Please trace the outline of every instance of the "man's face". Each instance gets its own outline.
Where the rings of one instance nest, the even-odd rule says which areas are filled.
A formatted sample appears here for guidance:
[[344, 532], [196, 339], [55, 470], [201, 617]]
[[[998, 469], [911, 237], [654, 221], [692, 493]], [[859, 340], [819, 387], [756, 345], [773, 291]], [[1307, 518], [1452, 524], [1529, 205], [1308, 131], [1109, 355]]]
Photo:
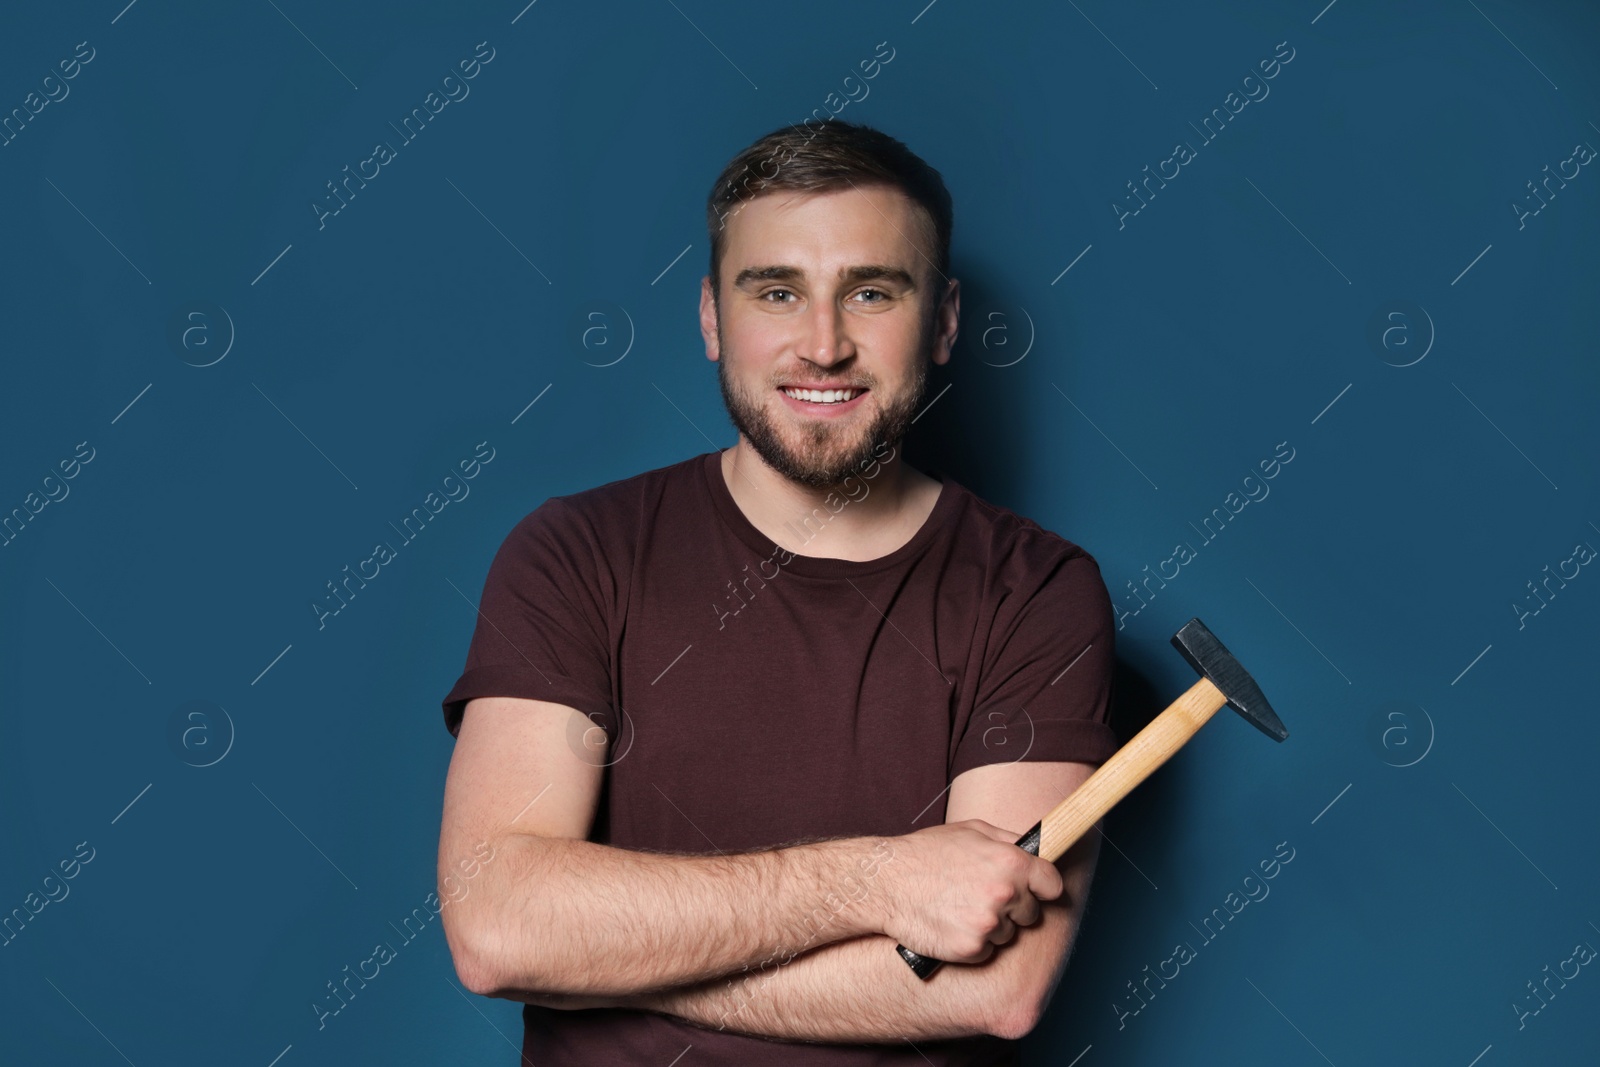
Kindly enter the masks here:
[[[714, 300], [709, 277], [703, 282], [701, 321], [708, 357], [718, 363], [719, 382], [733, 423], [768, 466], [796, 482], [819, 489], [837, 486], [881, 446], [900, 440], [921, 407], [929, 358], [944, 364], [954, 340], [958, 307], [957, 284], [940, 276], [933, 265], [932, 228], [923, 212], [897, 188], [873, 185], [821, 193], [774, 191], [744, 203], [726, 222], [720, 299]], [[796, 397], [789, 392], [800, 386], [852, 392], [844, 402]]]

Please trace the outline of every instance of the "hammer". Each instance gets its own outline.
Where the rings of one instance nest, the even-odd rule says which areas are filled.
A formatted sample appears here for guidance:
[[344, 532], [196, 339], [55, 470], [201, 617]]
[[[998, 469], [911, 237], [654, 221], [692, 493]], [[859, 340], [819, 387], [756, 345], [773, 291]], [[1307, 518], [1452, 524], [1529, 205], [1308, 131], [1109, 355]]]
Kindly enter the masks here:
[[[1289, 733], [1251, 676], [1198, 618], [1191, 618], [1170, 640], [1201, 678], [1113, 755], [1080, 786], [1014, 843], [1032, 855], [1054, 862], [1114, 806], [1183, 746], [1226, 703], [1257, 728], [1280, 743]], [[918, 977], [926, 981], [943, 963], [897, 945], [896, 950]]]

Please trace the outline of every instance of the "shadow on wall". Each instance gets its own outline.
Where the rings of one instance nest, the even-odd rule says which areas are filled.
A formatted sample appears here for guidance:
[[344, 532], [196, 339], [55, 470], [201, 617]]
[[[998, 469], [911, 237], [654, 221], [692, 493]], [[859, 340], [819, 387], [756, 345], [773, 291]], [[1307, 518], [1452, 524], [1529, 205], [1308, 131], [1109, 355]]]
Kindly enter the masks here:
[[[1132, 976], [1115, 970], [1130, 942], [1147, 943], [1157, 886], [1183, 898], [1185, 873], [1177, 857], [1188, 828], [1184, 814], [1196, 789], [1188, 763], [1174, 758], [1133, 790], [1103, 821], [1103, 839], [1086, 912], [1065, 973], [1040, 1024], [1023, 1040], [1023, 1064], [1059, 1062], [1064, 1050], [1084, 1048], [1088, 1034], [1103, 1033], [1118, 998], [1131, 996], [1123, 983]], [[1158, 692], [1147, 680], [1119, 659], [1115, 673], [1111, 726], [1124, 744], [1181, 694]]]
[[1013, 505], [1024, 497], [1024, 488], [1047, 476], [1048, 460], [1029, 447], [1036, 438], [1019, 398], [1036, 388], [1048, 388], [1049, 367], [1042, 361], [1043, 349], [1035, 351], [1032, 317], [1020, 306], [1001, 311], [979, 282], [962, 277], [962, 318], [954, 352], [948, 364], [930, 366], [923, 409], [905, 440], [905, 456], [913, 467], [936, 477], [950, 476], [988, 501], [1026, 513]]

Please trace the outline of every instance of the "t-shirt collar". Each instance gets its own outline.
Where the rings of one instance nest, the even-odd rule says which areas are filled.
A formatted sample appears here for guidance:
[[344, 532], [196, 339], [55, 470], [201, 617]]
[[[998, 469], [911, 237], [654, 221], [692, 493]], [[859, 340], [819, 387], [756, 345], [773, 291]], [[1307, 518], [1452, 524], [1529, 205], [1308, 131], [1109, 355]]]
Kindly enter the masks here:
[[[919, 557], [940, 534], [946, 532], [959, 501], [961, 487], [947, 476], [942, 478], [941, 490], [934, 507], [922, 525], [906, 543], [888, 554], [871, 560], [861, 561], [793, 554], [781, 548], [754, 525], [738, 506], [726, 484], [721, 467], [722, 450], [705, 453], [701, 460], [705, 483], [715, 509], [726, 528], [750, 548], [790, 573], [808, 577], [834, 579], [865, 575], [902, 565]], [[815, 536], [836, 513], [823, 505], [811, 526], [803, 528], [808, 535]], [[801, 540], [798, 528], [789, 543]]]

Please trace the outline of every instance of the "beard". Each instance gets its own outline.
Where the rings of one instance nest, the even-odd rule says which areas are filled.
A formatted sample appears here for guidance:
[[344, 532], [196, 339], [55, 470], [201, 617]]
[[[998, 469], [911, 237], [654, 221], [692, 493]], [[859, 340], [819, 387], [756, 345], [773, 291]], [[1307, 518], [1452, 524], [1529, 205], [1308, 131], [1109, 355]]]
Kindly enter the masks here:
[[[926, 358], [914, 360], [914, 377], [907, 390], [896, 397], [884, 395], [873, 382], [864, 385], [878, 404], [872, 422], [862, 425], [860, 419], [847, 420], [818, 418], [782, 430], [777, 423], [789, 421], [786, 415], [775, 419], [768, 409], [778, 391], [777, 382], [769, 380], [758, 394], [752, 394], [730, 376], [727, 346], [723, 344], [719, 322], [718, 337], [721, 358], [717, 361], [719, 385], [732, 423], [769, 467], [794, 482], [819, 490], [834, 489], [881, 457], [883, 448], [894, 445], [904, 436], [921, 405], [926, 388]], [[854, 387], [857, 383], [849, 381], [840, 387]]]

